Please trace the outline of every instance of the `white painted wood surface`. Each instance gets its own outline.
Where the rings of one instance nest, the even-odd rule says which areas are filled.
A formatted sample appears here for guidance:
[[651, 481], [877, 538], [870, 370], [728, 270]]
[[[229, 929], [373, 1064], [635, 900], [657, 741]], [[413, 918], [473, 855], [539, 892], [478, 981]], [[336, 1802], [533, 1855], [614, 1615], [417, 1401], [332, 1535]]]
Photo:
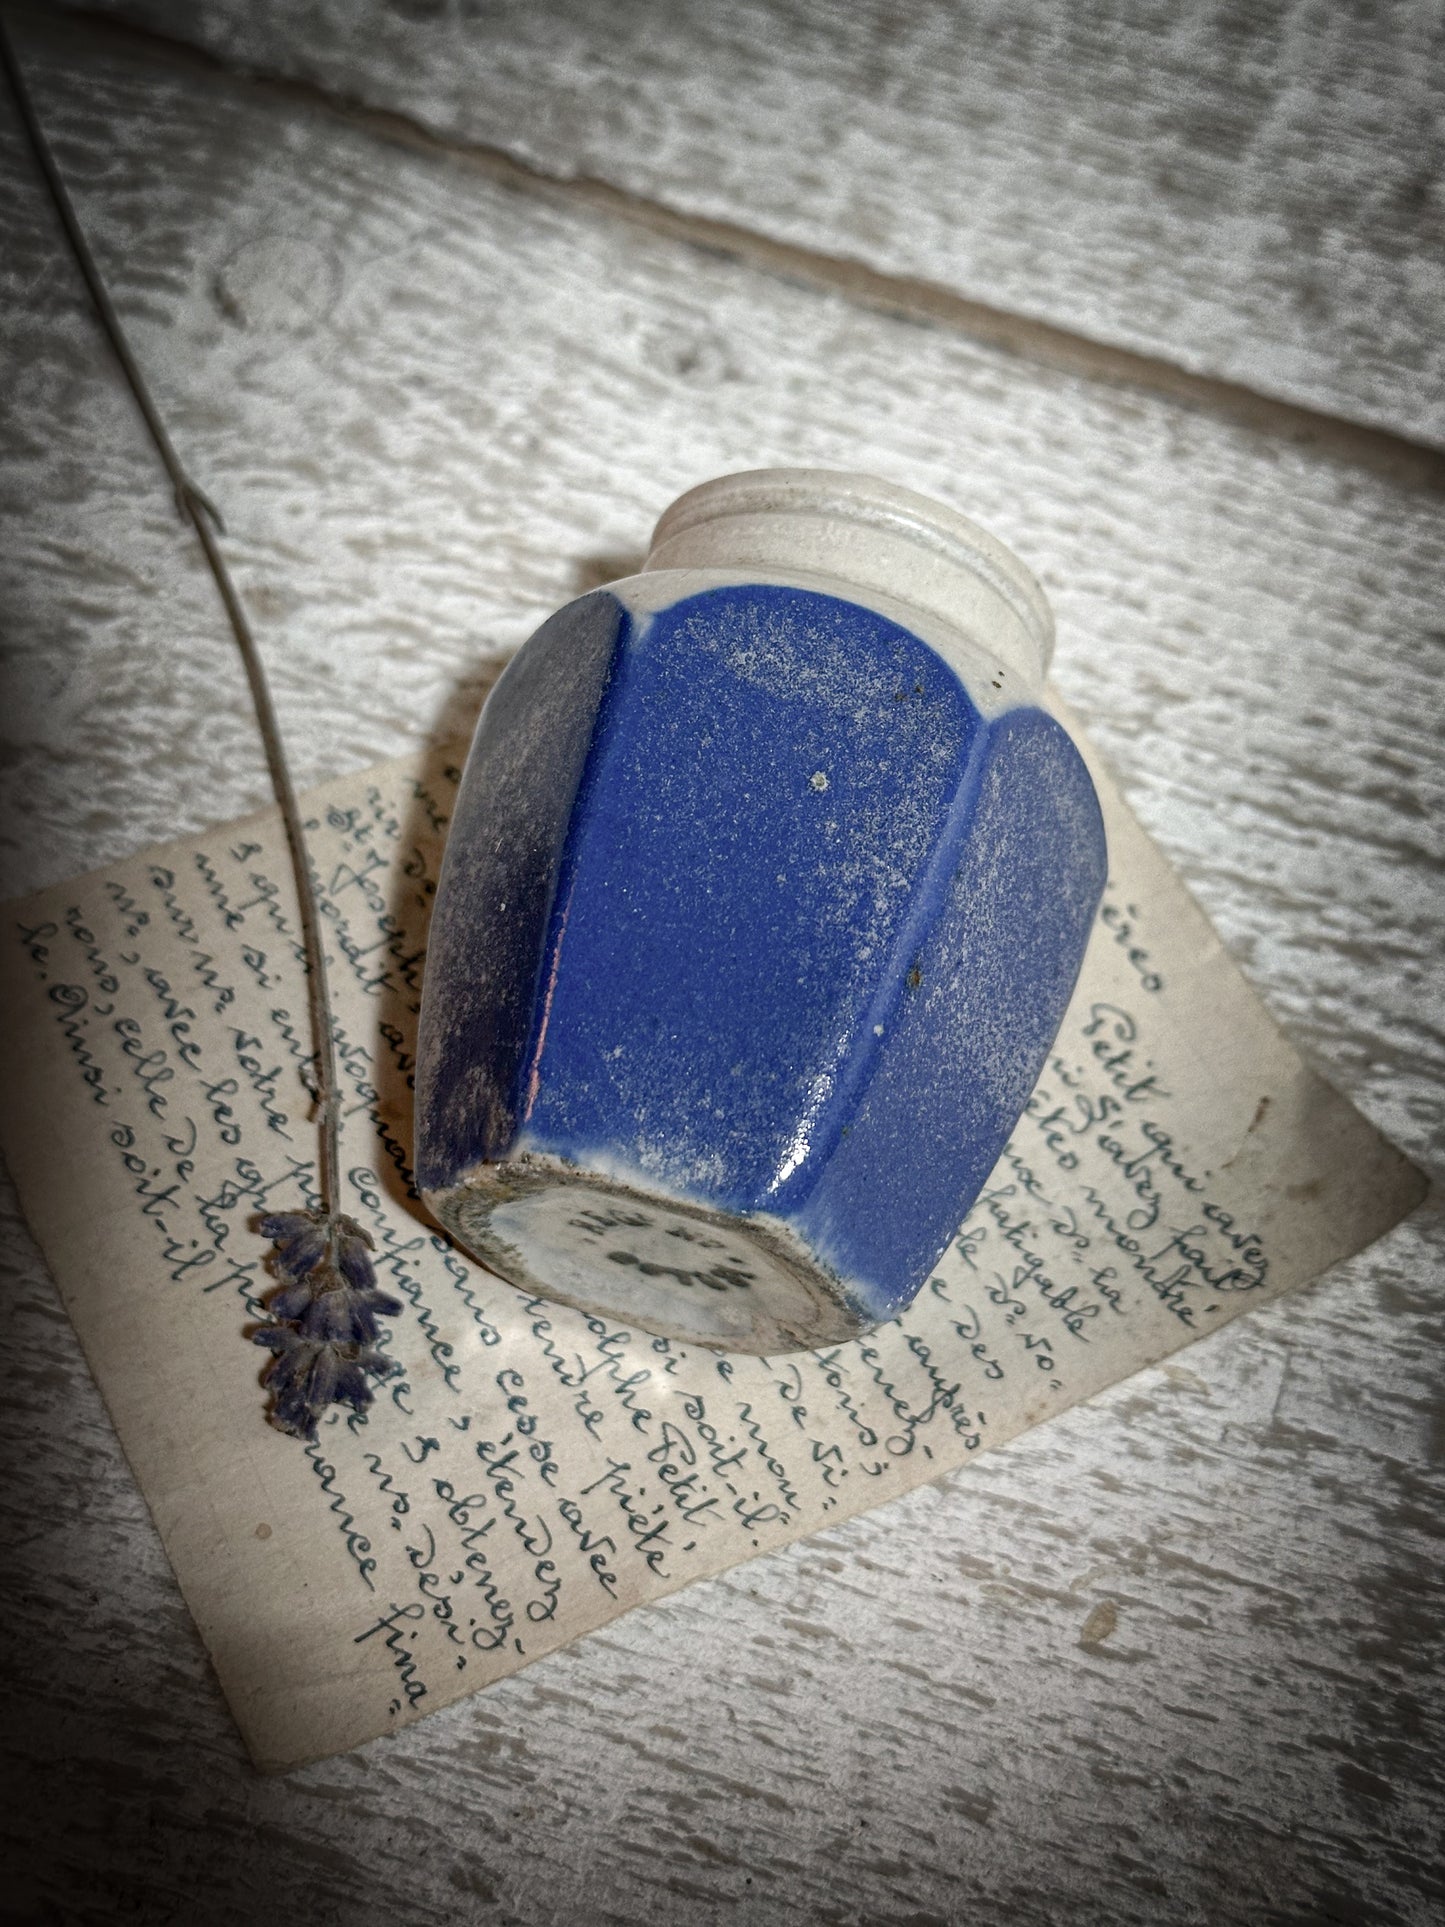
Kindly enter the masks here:
[[[1440, 1216], [1429, 1210], [1330, 1279], [932, 1489], [628, 1619], [395, 1740], [273, 1783], [252, 1777], [53, 1291], [14, 1216], [7, 1220], [5, 1469], [8, 1905], [39, 1919], [613, 1922], [1427, 1922], [1439, 1912], [1444, 1747]], [[1044, 575], [1059, 617], [1058, 681], [1277, 1012], [1376, 1121], [1438, 1173], [1441, 1112], [1440, 500], [1152, 397], [1094, 385], [648, 235], [557, 195], [502, 190], [471, 166], [389, 145], [308, 101], [164, 59], [155, 47], [26, 19], [22, 44], [60, 156], [188, 461], [225, 508], [305, 781], [467, 726], [498, 658], [554, 603], [638, 553], [657, 510], [691, 480], [764, 461], [863, 465], [944, 497], [996, 530]], [[262, 802], [265, 782], [229, 644], [3, 113], [5, 424], [0, 446], [0, 614], [12, 663], [0, 789], [7, 890], [35, 885]]]
[[1322, 0], [1071, 0], [579, 0], [397, 0], [359, 12], [353, 0], [103, 0], [106, 8], [257, 70], [304, 78], [451, 136], [491, 144], [562, 177], [592, 176], [673, 208], [721, 219], [895, 275], [921, 277], [984, 303], [1304, 403], [1445, 444], [1445, 17], [1435, 0], [1395, 0], [1384, 8]]

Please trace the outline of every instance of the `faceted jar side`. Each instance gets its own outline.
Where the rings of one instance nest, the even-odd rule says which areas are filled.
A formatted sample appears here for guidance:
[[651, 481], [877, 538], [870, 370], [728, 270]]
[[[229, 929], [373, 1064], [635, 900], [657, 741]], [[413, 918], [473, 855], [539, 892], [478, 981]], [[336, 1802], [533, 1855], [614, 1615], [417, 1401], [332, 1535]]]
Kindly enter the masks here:
[[1071, 993], [1104, 878], [1104, 837], [1090, 781], [1067, 734], [1033, 702], [985, 694], [907, 623], [834, 585], [680, 571], [636, 578], [582, 599], [545, 624], [502, 678], [485, 711], [459, 796], [428, 952], [417, 1089], [418, 1183], [438, 1219], [484, 1262], [523, 1288], [673, 1337], [744, 1351], [780, 1351], [837, 1340], [897, 1314], [916, 1293], [987, 1176], [1029, 1095]]

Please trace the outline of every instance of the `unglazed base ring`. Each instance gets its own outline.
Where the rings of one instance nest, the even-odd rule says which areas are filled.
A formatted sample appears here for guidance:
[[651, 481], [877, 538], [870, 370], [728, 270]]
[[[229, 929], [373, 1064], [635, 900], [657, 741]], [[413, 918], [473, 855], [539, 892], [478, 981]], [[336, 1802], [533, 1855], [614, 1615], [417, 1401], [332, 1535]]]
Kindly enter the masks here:
[[426, 1203], [442, 1225], [484, 1264], [524, 1291], [673, 1340], [719, 1350], [758, 1354], [809, 1349], [855, 1337], [872, 1323], [849, 1301], [842, 1286], [805, 1253], [786, 1228], [760, 1217], [738, 1218], [684, 1203], [549, 1158], [525, 1156], [480, 1168], [450, 1190], [427, 1194]]

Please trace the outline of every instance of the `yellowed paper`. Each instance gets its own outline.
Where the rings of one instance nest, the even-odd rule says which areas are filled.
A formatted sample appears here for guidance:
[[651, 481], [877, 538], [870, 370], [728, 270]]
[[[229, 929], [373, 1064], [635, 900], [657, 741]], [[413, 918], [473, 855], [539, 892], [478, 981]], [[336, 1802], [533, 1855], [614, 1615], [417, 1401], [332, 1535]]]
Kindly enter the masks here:
[[1112, 876], [1077, 994], [1032, 1104], [983, 1195], [917, 1305], [899, 1324], [826, 1352], [770, 1360], [714, 1356], [526, 1298], [446, 1245], [410, 1194], [410, 1078], [427, 916], [458, 767], [444, 753], [335, 782], [306, 799], [325, 900], [345, 1099], [343, 1152], [352, 1212], [375, 1236], [379, 1283], [405, 1304], [385, 1348], [404, 1365], [363, 1423], [336, 1407], [309, 1448], [264, 1423], [263, 1353], [245, 1340], [270, 1286], [256, 1216], [304, 1202], [316, 1148], [302, 1076], [310, 1056], [296, 912], [279, 820], [271, 814], [223, 827], [9, 907], [0, 952], [9, 1063], [0, 1124], [22, 1196], [238, 1720], [258, 1763], [278, 1768], [350, 1747], [466, 1695], [623, 1611], [930, 1479], [1307, 1278], [1381, 1234], [1422, 1195], [1419, 1175], [1288, 1047], [1178, 881], [1100, 771]]

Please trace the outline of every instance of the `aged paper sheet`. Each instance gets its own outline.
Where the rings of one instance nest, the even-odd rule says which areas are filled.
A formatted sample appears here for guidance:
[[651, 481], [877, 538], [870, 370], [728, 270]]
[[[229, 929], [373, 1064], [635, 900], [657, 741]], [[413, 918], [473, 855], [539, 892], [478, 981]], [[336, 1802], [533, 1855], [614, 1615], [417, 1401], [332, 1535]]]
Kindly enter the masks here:
[[364, 1421], [335, 1408], [310, 1447], [268, 1428], [259, 1380], [267, 1358], [245, 1339], [271, 1286], [256, 1216], [310, 1199], [315, 1143], [303, 1078], [309, 1056], [300, 947], [282, 830], [272, 813], [212, 831], [7, 907], [0, 953], [9, 1070], [0, 1099], [5, 1148], [23, 1198], [236, 1716], [258, 1763], [279, 1768], [350, 1747], [464, 1696], [627, 1609], [930, 1479], [1306, 1279], [1380, 1235], [1423, 1194], [1420, 1176], [1286, 1044], [1177, 879], [1097, 767], [1112, 874], [1076, 997], [1032, 1103], [984, 1193], [916, 1306], [899, 1324], [826, 1352], [764, 1360], [692, 1350], [523, 1296], [457, 1253], [433, 1229], [410, 1189], [410, 1079], [427, 917], [460, 761], [452, 750], [330, 783], [306, 799], [324, 892], [346, 1107], [343, 1150], [352, 1212], [375, 1236], [379, 1283], [404, 1303], [385, 1346], [403, 1365]]

